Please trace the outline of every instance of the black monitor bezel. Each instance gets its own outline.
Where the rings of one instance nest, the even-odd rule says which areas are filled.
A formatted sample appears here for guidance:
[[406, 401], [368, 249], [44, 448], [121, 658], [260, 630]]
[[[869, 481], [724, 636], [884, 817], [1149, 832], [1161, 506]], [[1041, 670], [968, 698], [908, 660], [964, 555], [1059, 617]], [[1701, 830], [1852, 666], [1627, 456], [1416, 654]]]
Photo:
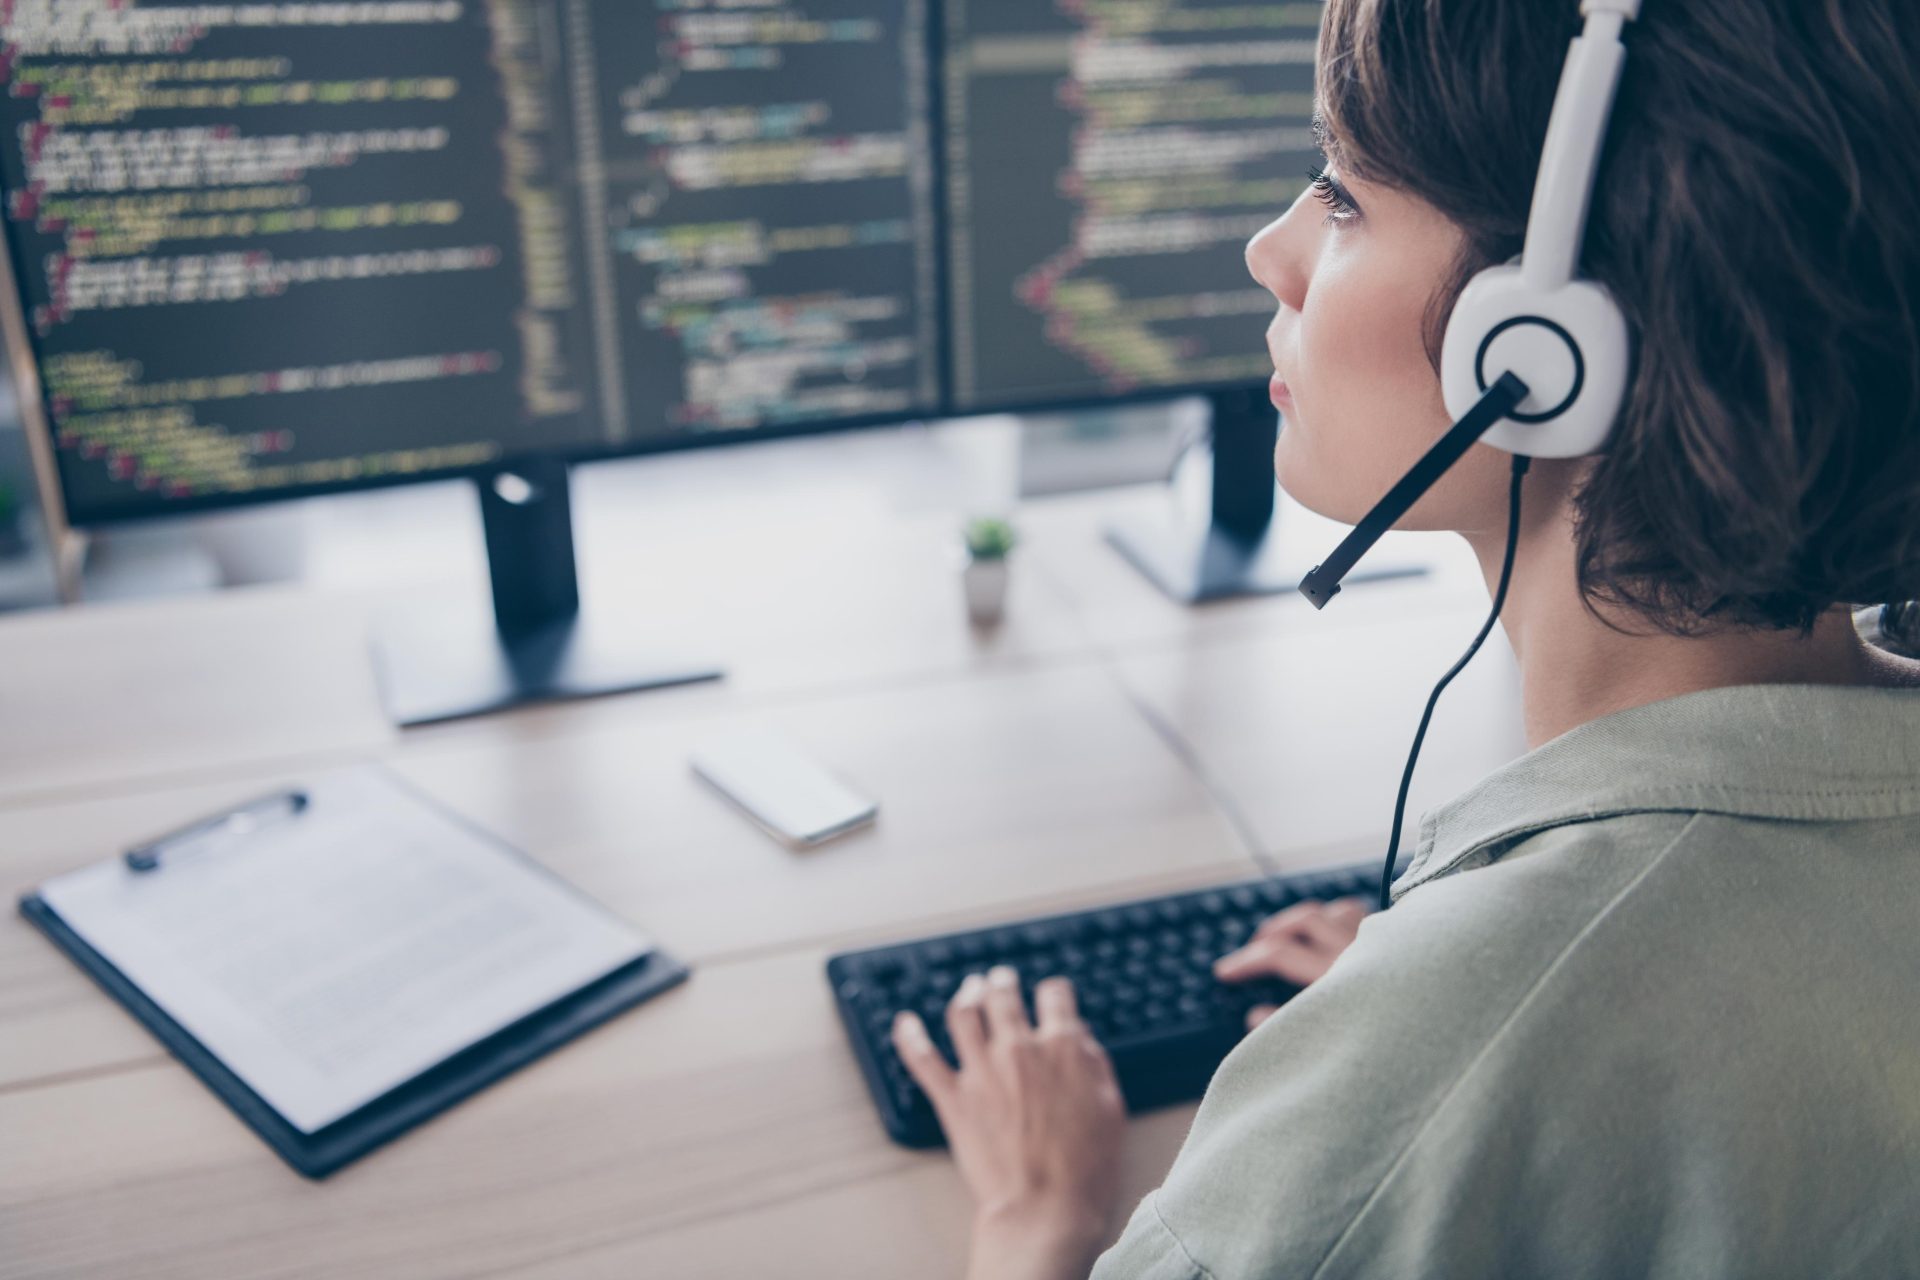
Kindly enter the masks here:
[[5, 310], [5, 336], [24, 428], [43, 435], [52, 484], [60, 499], [59, 521], [76, 530], [109, 528], [341, 494], [484, 477], [536, 460], [557, 460], [572, 465], [793, 439], [823, 434], [1018, 413], [1067, 412], [1169, 401], [1188, 396], [1256, 390], [1261, 384], [1253, 379], [1140, 386], [1123, 392], [1010, 396], [957, 406], [953, 378], [955, 321], [952, 315], [950, 209], [947, 193], [947, 48], [943, 0], [922, 0], [926, 7], [929, 149], [932, 159], [931, 202], [934, 228], [937, 396], [924, 411], [845, 416], [745, 428], [642, 437], [632, 440], [506, 452], [482, 464], [246, 491], [233, 491], [176, 498], [146, 497], [123, 508], [74, 512], [41, 378], [39, 344], [27, 320], [21, 280], [26, 266], [9, 217], [0, 216], [6, 260], [0, 269], [0, 310]]

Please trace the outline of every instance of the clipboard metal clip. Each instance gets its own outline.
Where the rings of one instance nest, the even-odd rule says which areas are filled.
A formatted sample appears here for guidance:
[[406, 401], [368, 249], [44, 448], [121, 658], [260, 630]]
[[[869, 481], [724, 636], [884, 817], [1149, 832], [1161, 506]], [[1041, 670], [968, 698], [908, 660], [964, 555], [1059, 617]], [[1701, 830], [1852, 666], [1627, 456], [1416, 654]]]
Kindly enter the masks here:
[[138, 846], [128, 849], [123, 856], [127, 867], [134, 872], [150, 872], [160, 868], [162, 855], [175, 848], [213, 836], [242, 837], [270, 823], [290, 819], [305, 811], [309, 802], [307, 794], [300, 790], [289, 790], [260, 797], [226, 812], [200, 821]]

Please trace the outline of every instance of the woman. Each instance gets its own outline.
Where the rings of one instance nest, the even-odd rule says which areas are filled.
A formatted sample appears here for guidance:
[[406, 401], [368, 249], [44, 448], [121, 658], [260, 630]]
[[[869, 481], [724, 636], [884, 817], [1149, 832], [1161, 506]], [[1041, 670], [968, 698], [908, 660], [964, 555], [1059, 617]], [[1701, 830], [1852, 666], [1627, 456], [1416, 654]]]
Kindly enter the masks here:
[[[895, 1040], [935, 1105], [976, 1205], [973, 1277], [1509, 1276], [1920, 1275], [1920, 670], [1920, 664], [1862, 642], [1847, 604], [1920, 595], [1920, 13], [1910, 0], [1650, 0], [1634, 25], [1582, 263], [1624, 307], [1637, 344], [1630, 396], [1605, 455], [1533, 465], [1503, 622], [1521, 667], [1529, 753], [1427, 818], [1392, 909], [1361, 921], [1356, 907], [1289, 911], [1221, 967], [1226, 979], [1269, 971], [1312, 986], [1252, 1032], [1219, 1069], [1172, 1170], [1096, 1264], [1113, 1203], [1122, 1118], [1108, 1062], [1080, 1023], [1063, 979], [1039, 984], [1034, 1026], [1005, 975], [968, 981], [948, 1009], [957, 1070], [904, 1014]], [[1353, 522], [1447, 426], [1435, 360], [1448, 308], [1469, 275], [1518, 251], [1559, 65], [1579, 22], [1574, 0], [1329, 0], [1319, 49], [1326, 174], [1246, 249], [1250, 271], [1279, 304], [1268, 334], [1286, 420], [1275, 460], [1282, 485], [1312, 509]], [[1506, 542], [1507, 454], [1478, 447], [1401, 524], [1463, 533], [1494, 581]]]

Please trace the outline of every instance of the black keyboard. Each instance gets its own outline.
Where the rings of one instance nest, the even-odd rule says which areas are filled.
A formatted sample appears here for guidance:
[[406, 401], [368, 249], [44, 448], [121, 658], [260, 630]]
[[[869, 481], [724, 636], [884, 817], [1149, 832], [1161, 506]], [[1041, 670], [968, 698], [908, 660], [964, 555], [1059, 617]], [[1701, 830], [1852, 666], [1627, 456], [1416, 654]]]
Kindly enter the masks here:
[[1213, 961], [1245, 942], [1260, 921], [1299, 900], [1377, 895], [1380, 867], [1374, 864], [1241, 882], [839, 954], [829, 959], [826, 971], [844, 1024], [888, 1134], [907, 1147], [939, 1146], [944, 1140], [930, 1104], [910, 1078], [890, 1042], [891, 1021], [900, 1009], [916, 1010], [949, 1063], [955, 1062], [944, 1010], [964, 977], [1002, 962], [1017, 968], [1030, 1017], [1034, 982], [1057, 973], [1072, 978], [1081, 1015], [1109, 1052], [1129, 1110], [1138, 1111], [1200, 1096], [1221, 1060], [1246, 1032], [1245, 1014], [1255, 1003], [1281, 1004], [1299, 990], [1276, 978], [1227, 985], [1212, 976]]

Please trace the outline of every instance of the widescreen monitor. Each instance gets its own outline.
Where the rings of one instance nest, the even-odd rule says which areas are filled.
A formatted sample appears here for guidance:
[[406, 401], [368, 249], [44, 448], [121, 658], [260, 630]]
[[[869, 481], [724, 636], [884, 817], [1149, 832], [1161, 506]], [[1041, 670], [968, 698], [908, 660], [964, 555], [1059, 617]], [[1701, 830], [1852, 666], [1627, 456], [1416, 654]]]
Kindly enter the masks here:
[[[1240, 246], [1299, 193], [1315, 155], [1309, 126], [1317, 4], [1174, 0], [309, 0], [222, 4], [17, 0], [0, 12], [0, 181], [12, 287], [0, 292], [15, 368], [54, 449], [63, 519], [79, 526], [400, 482], [536, 470], [564, 498], [566, 462], [924, 418], [1215, 391], [1238, 396], [1271, 431], [1262, 329], [1272, 301], [1245, 275]], [[568, 587], [524, 603], [529, 625], [570, 611], [571, 548], [484, 501], [502, 629], [521, 570]]]

